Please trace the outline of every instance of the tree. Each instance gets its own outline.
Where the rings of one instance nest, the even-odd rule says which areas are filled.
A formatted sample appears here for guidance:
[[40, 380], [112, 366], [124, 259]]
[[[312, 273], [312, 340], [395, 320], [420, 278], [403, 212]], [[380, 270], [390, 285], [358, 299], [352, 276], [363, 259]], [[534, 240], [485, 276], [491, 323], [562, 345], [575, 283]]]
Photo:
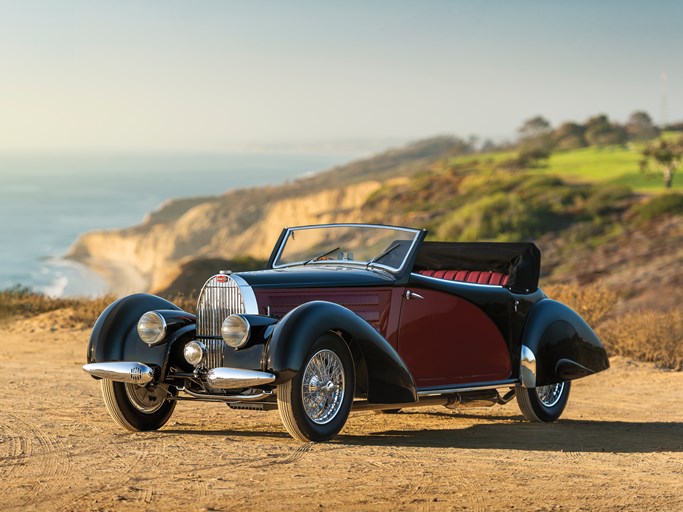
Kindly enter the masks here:
[[540, 136], [548, 135], [553, 130], [550, 124], [546, 119], [541, 116], [536, 116], [525, 121], [522, 126], [518, 129], [519, 137], [521, 141], [538, 138]]
[[585, 136], [587, 142], [591, 145], [604, 146], [609, 145], [622, 144], [626, 142], [628, 138], [625, 128], [615, 123], [611, 123], [605, 114], [591, 117], [585, 124], [586, 129]]
[[626, 130], [630, 140], [649, 140], [659, 136], [659, 130], [653, 123], [651, 118], [647, 112], [641, 111], [632, 113], [626, 125]]
[[[665, 188], [671, 188], [674, 175], [678, 169], [683, 159], [683, 135], [677, 139], [665, 139], [661, 138], [648, 144], [643, 151], [643, 158], [641, 162], [641, 171], [648, 173], [660, 171], [664, 177]], [[657, 169], [652, 169], [653, 165]]]
[[537, 116], [526, 120], [518, 130], [519, 136], [519, 141], [518, 148], [519, 156], [518, 161], [524, 165], [533, 164], [540, 160], [545, 159], [549, 157], [553, 149], [552, 132], [552, 128], [549, 122], [541, 116]]
[[586, 146], [585, 134], [586, 128], [579, 124], [572, 122], [565, 122], [553, 132], [552, 136], [557, 149], [567, 150], [580, 148]]

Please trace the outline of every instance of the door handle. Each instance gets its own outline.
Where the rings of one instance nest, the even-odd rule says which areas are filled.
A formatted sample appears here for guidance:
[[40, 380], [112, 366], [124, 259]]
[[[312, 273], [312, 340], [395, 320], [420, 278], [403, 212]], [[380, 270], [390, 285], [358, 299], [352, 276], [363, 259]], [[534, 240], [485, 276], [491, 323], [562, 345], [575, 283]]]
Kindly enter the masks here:
[[424, 299], [424, 297], [416, 293], [409, 290], [406, 290], [405, 295], [406, 300], [417, 299]]

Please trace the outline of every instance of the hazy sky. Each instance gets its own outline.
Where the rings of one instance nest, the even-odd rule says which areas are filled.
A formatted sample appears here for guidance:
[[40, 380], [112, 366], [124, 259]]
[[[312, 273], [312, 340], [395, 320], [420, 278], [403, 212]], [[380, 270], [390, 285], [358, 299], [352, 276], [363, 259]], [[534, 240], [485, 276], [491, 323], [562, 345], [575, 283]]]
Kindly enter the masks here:
[[683, 120], [683, 1], [492, 1], [365, 1], [89, 0], [0, 0], [0, 150], [46, 149], [91, 150], [217, 151], [255, 144], [288, 144], [365, 139], [415, 139], [439, 133], [510, 137], [523, 120], [540, 112], [553, 122], [580, 120], [600, 111], [622, 122], [636, 109], [646, 109], [659, 122], [662, 116], [663, 70], [668, 74], [668, 120]]

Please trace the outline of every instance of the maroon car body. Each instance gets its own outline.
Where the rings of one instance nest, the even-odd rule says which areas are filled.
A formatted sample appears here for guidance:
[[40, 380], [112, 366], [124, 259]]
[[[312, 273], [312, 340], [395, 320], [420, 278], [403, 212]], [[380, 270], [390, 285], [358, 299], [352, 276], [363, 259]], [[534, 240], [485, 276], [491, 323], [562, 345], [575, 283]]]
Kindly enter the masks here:
[[199, 298], [195, 317], [161, 298], [143, 294], [126, 297], [110, 305], [93, 328], [85, 371], [102, 380], [105, 403], [114, 420], [129, 430], [157, 429], [167, 421], [178, 399], [223, 401], [234, 408], [279, 409], [285, 427], [296, 439], [322, 441], [339, 433], [351, 409], [393, 410], [412, 406], [441, 404], [451, 407], [504, 403], [515, 397], [526, 418], [535, 421], [555, 421], [565, 408], [572, 380], [605, 370], [609, 365], [605, 351], [592, 329], [571, 309], [546, 297], [539, 287], [540, 253], [532, 243], [470, 243], [426, 242], [424, 230], [386, 226], [344, 224], [290, 228], [283, 230], [264, 271], [237, 273], [223, 271], [206, 281]]

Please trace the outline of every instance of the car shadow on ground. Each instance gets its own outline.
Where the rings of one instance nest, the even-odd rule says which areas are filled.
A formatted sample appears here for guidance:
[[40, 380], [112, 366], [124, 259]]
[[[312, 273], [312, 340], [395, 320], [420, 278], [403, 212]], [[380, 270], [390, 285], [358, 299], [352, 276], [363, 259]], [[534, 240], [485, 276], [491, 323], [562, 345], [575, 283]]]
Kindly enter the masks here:
[[347, 444], [377, 446], [393, 446], [400, 445], [422, 447], [437, 447], [471, 449], [496, 449], [534, 451], [634, 453], [683, 452], [683, 423], [560, 420], [551, 424], [528, 423], [505, 417], [506, 423], [488, 423], [471, 425], [463, 428], [442, 429], [396, 430], [379, 431], [363, 436], [342, 435], [332, 441]]
[[[493, 449], [579, 453], [595, 452], [626, 453], [683, 452], [683, 423], [560, 420], [556, 423], [546, 424], [530, 423], [509, 417], [499, 417], [500, 423], [481, 423], [458, 428], [391, 429], [362, 435], [350, 435], [342, 433], [329, 442], [333, 445], [393, 447], [397, 446], [472, 449]], [[158, 434], [213, 436], [244, 438], [291, 439], [286, 432], [227, 429], [206, 430], [174, 428], [157, 431]], [[470, 416], [477, 419], [494, 420], [499, 418]]]

